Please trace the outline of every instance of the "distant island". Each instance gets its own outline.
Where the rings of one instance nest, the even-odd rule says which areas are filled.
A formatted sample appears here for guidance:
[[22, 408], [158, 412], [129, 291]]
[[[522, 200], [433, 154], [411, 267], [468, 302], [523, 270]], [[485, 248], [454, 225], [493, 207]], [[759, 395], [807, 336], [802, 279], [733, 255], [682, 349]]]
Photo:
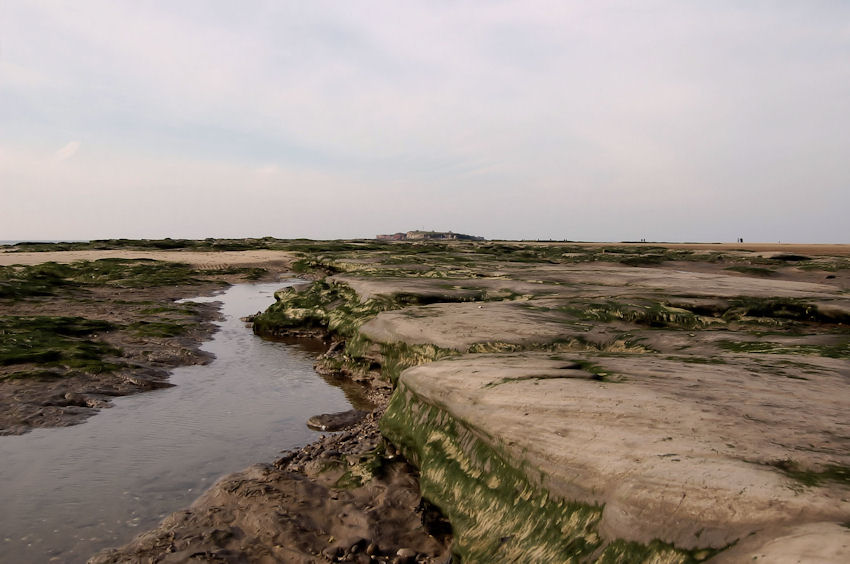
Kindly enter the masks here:
[[458, 233], [450, 231], [446, 232], [413, 230], [405, 233], [401, 232], [392, 234], [380, 234], [376, 235], [376, 239], [381, 240], [453, 240], [482, 241], [486, 239], [483, 237]]

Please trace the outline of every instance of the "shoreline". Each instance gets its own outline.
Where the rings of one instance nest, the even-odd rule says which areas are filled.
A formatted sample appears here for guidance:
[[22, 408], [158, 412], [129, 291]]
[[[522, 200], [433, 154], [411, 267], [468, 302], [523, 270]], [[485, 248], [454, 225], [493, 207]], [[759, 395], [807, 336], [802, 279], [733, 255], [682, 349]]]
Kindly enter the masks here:
[[[247, 520], [275, 515], [287, 522], [315, 523], [316, 514], [300, 513], [304, 497], [282, 494], [293, 482], [330, 480], [334, 487], [311, 493], [324, 501], [338, 495], [346, 474], [377, 479], [370, 470], [402, 456], [414, 464], [405, 473], [451, 523], [451, 555], [467, 561], [609, 561], [730, 562], [777, 553], [804, 554], [812, 539], [819, 539], [818, 558], [839, 562], [847, 533], [839, 526], [850, 510], [842, 500], [847, 464], [838, 438], [823, 439], [844, 411], [839, 394], [826, 392], [846, 375], [846, 323], [850, 316], [846, 259], [743, 253], [728, 256], [684, 250], [657, 255], [653, 250], [586, 249], [583, 256], [554, 245], [530, 255], [531, 244], [512, 257], [513, 247], [495, 247], [478, 262], [459, 262], [455, 253], [403, 261], [402, 256], [339, 253], [314, 262], [328, 274], [315, 283], [279, 293], [277, 302], [255, 321], [255, 333], [312, 335], [323, 331], [330, 348], [318, 368], [367, 382], [386, 382], [394, 390], [380, 424], [381, 441], [369, 460], [348, 460], [332, 438], [285, 456], [274, 466], [257, 466], [223, 480], [192, 507], [112, 556], [155, 558], [165, 549], [236, 560], [243, 555], [295, 561], [394, 561], [406, 555], [419, 562], [445, 557], [376, 544], [368, 560], [362, 553], [363, 538], [316, 537], [267, 522], [276, 536], [272, 545]], [[238, 507], [239, 535], [212, 542], [203, 533], [222, 525], [215, 513]], [[230, 494], [244, 485], [273, 499], [288, 499], [282, 510]], [[313, 543], [299, 547], [291, 543], [306, 534]], [[765, 329], [777, 343], [759, 337]]]
[[[162, 336], [152, 333], [148, 335], [111, 330], [91, 337], [123, 352], [114, 358], [123, 368], [95, 373], [70, 371], [66, 373], [5, 380], [0, 387], [0, 405], [4, 407], [0, 416], [0, 435], [18, 435], [37, 427], [59, 427], [78, 424], [95, 415], [101, 409], [110, 407], [111, 399], [171, 386], [170, 371], [179, 366], [206, 364], [212, 360], [212, 355], [201, 350], [200, 346], [214, 334], [219, 313], [216, 304], [195, 303], [179, 323], [191, 324], [183, 333], [169, 337], [163, 325]], [[123, 320], [133, 315], [128, 308], [140, 310], [152, 308], [147, 303], [157, 303], [168, 308], [175, 300], [200, 296], [213, 296], [222, 286], [208, 285], [204, 287], [170, 287], [146, 292], [140, 296], [138, 292], [111, 291], [110, 299], [120, 301], [130, 299], [146, 303], [138, 306], [124, 306], [124, 310], [108, 311], [103, 308], [88, 308], [72, 301], [55, 300], [46, 307], [37, 308], [27, 303], [8, 306], [3, 313], [7, 316], [41, 316], [45, 318], [67, 317]], [[7, 370], [24, 368], [28, 365], [10, 365]]]
[[[177, 387], [120, 400], [84, 424], [64, 429], [44, 429], [24, 437], [5, 440], [3, 444], [6, 506], [6, 543], [0, 543], [0, 560], [10, 559], [23, 562], [45, 562], [50, 556], [71, 562], [83, 562], [100, 549], [125, 544], [139, 532], [156, 526], [167, 514], [189, 505], [223, 474], [238, 471], [255, 462], [277, 459], [281, 448], [298, 448], [318, 438], [320, 434], [305, 427], [303, 422], [316, 413], [350, 409], [339, 388], [328, 386], [313, 370], [315, 358], [310, 346], [283, 347], [257, 338], [238, 318], [245, 312], [264, 308], [272, 301], [271, 292], [281, 284], [237, 285], [211, 299], [221, 303], [225, 323], [202, 350], [214, 352], [217, 359], [207, 366], [177, 368], [169, 378]], [[68, 508], [78, 506], [78, 514]]]
[[[316, 414], [313, 418], [337, 419], [343, 423], [302, 448], [286, 451], [271, 463], [257, 463], [242, 471], [223, 476], [187, 509], [174, 512], [157, 527], [142, 534], [123, 546], [100, 551], [87, 562], [91, 564], [115, 564], [126, 561], [153, 562], [168, 554], [169, 561], [182, 562], [198, 557], [229, 562], [255, 561], [284, 562], [371, 562], [444, 564], [451, 561], [451, 526], [437, 509], [422, 498], [419, 491], [418, 473], [381, 434], [378, 424], [389, 403], [391, 390], [379, 379], [353, 379], [339, 371], [322, 369], [322, 361], [339, 350], [337, 337], [325, 330], [294, 330], [261, 337], [276, 340], [321, 340], [327, 349], [316, 357], [316, 375], [339, 387], [354, 386], [362, 391], [361, 399], [372, 405], [366, 413], [357, 409], [337, 414]], [[274, 514], [278, 519], [262, 518]]]
[[[171, 386], [170, 370], [182, 366], [207, 364], [213, 357], [199, 348], [214, 335], [220, 314], [215, 303], [179, 301], [199, 297], [209, 299], [232, 284], [279, 281], [284, 274], [272, 273], [269, 269], [287, 271], [290, 263], [280, 261], [280, 252], [260, 263], [253, 252], [240, 257], [218, 252], [185, 264], [172, 253], [156, 253], [145, 256], [125, 251], [97, 251], [95, 255], [82, 256], [75, 252], [30, 253], [42, 261], [30, 260], [23, 266], [5, 263], [2, 258], [18, 253], [0, 253], [0, 268], [9, 271], [43, 267], [51, 263], [66, 264], [72, 273], [82, 265], [106, 264], [91, 277], [111, 274], [108, 269], [115, 265], [139, 277], [126, 284], [119, 280], [114, 283], [57, 282], [47, 268], [47, 282], [55, 285], [40, 293], [17, 295], [0, 294], [3, 313], [0, 322], [9, 335], [9, 324], [14, 332], [9, 342], [35, 340], [32, 354], [21, 346], [0, 364], [0, 435], [18, 435], [37, 427], [59, 427], [78, 424], [112, 404], [110, 399]], [[176, 263], [177, 278], [146, 285], [146, 276], [157, 276], [160, 265]], [[58, 348], [65, 355], [50, 364], [41, 363], [40, 345], [47, 355]], [[27, 332], [28, 326], [45, 324], [41, 333]], [[131, 270], [137, 264], [147, 270], [140, 274]], [[88, 350], [97, 350], [100, 358], [89, 358]], [[33, 284], [41, 284], [38, 274]], [[82, 362], [73, 356], [85, 356]]]
[[[342, 389], [353, 407], [371, 409], [362, 419], [344, 427], [342, 431], [324, 435], [300, 449], [288, 452], [258, 473], [248, 469], [257, 486], [267, 490], [273, 481], [285, 489], [311, 482], [309, 497], [297, 496], [291, 501], [298, 507], [323, 493], [329, 505], [339, 505], [347, 512], [357, 511], [348, 519], [338, 520], [339, 511], [324, 508], [312, 509], [308, 522], [331, 518], [331, 522], [315, 528], [314, 550], [295, 548], [304, 558], [330, 556], [329, 547], [340, 554], [371, 561], [406, 562], [416, 560], [407, 553], [426, 555], [420, 562], [444, 562], [448, 553], [447, 528], [433, 508], [422, 509], [414, 469], [393, 454], [387, 454], [376, 422], [388, 403], [387, 386], [370, 387], [335, 372], [316, 370], [316, 376]], [[21, 413], [20, 409], [6, 410], [5, 434], [23, 434], [35, 427], [58, 427], [78, 424], [110, 405], [110, 399], [169, 386], [171, 368], [211, 362], [212, 354], [201, 351], [200, 346], [212, 337], [217, 328], [212, 322], [221, 317], [216, 302], [192, 303], [192, 318], [183, 319], [194, 328], [188, 333], [168, 338], [131, 338], [107, 334], [99, 337], [126, 351], [121, 357], [133, 363], [132, 369], [98, 375], [65, 376], [53, 385], [43, 379], [5, 381], [0, 389], [0, 402], [4, 392], [17, 399], [26, 398], [22, 405], [35, 413]], [[97, 305], [135, 301], [145, 304], [174, 304], [181, 299], [212, 296], [224, 288], [218, 284], [208, 283], [198, 286], [166, 286], [150, 289], [92, 289], [86, 299]], [[3, 313], [66, 315], [126, 318], [128, 305], [118, 310], [79, 303], [79, 293], [72, 292], [57, 299], [16, 302]], [[8, 253], [15, 263], [39, 264], [48, 261], [73, 264], [80, 260], [119, 259], [186, 260], [186, 253], [154, 254], [119, 251], [88, 253], [33, 253], [31, 257]], [[255, 253], [241, 253], [241, 260], [234, 260], [230, 253], [210, 253], [194, 257], [193, 265], [214, 276], [217, 271], [233, 266], [273, 268], [281, 263], [258, 262]], [[353, 466], [368, 473], [380, 458], [381, 475], [360, 488], [333, 489], [335, 484]], [[273, 340], [321, 339], [324, 349], [317, 359], [334, 346], [328, 333], [312, 331], [266, 337]], [[210, 538], [213, 546], [222, 540], [220, 522], [196, 529], [202, 538]], [[95, 561], [123, 561], [126, 557], [143, 558], [141, 550], [130, 555], [115, 556], [115, 549], [106, 549], [91, 558]], [[439, 543], [421, 528], [422, 515], [426, 513], [435, 524], [443, 540]], [[364, 520], [373, 522], [372, 528], [353, 540], [348, 530]], [[203, 498], [217, 495], [212, 492], [239, 473], [226, 476], [191, 506], [203, 507]], [[156, 350], [156, 355], [139, 357], [135, 351]], [[377, 503], [372, 490], [382, 488], [381, 503]], [[336, 477], [327, 471], [328, 464], [337, 465]], [[232, 275], [222, 275], [232, 283], [243, 282]], [[284, 274], [269, 274], [265, 280], [282, 278]], [[153, 550], [174, 551], [173, 545]], [[298, 276], [309, 279], [317, 277], [309, 273]], [[401, 523], [397, 527], [387, 526], [388, 522]]]
[[[727, 562], [782, 553], [798, 554], [814, 538], [823, 561], [842, 561], [849, 461], [833, 428], [846, 411], [840, 391], [845, 386], [850, 277], [844, 252], [813, 258], [750, 250], [704, 254], [698, 250], [666, 252], [615, 245], [564, 246], [543, 243], [522, 246], [408, 245], [396, 254], [344, 248], [299, 260], [312, 266], [317, 282], [284, 292], [262, 316], [259, 332], [300, 337], [322, 336], [328, 350], [317, 361], [317, 372], [325, 377], [374, 384], [378, 408], [357, 424], [276, 459], [225, 477], [187, 509], [174, 514], [124, 547], [99, 553], [92, 562], [188, 560], [196, 556], [224, 560], [447, 562], [453, 555], [472, 561], [523, 559], [534, 553], [628, 562], [639, 556], [679, 562]], [[386, 526], [394, 522], [420, 527], [416, 541]], [[420, 497], [420, 489], [452, 521], [454, 528]]]

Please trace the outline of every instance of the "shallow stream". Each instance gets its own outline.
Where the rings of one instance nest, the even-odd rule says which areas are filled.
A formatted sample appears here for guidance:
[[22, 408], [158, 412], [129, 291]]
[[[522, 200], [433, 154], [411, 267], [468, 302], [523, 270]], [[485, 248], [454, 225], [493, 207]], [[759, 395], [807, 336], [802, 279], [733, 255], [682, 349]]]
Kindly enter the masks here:
[[221, 476], [261, 461], [271, 462], [282, 450], [303, 446], [319, 435], [305, 426], [306, 419], [315, 414], [351, 409], [342, 390], [325, 382], [313, 369], [314, 353], [300, 346], [261, 340], [238, 318], [264, 309], [274, 301], [273, 292], [287, 283], [235, 285], [208, 301], [221, 301], [223, 318], [218, 332], [201, 347], [217, 356], [209, 365], [174, 368], [171, 379], [172, 387], [115, 399], [113, 407], [103, 410], [82, 424], [66, 428], [38, 429], [22, 436], [0, 436], [0, 562], [83, 562], [101, 548], [125, 544], [137, 534], [156, 525], [165, 515], [187, 506]]

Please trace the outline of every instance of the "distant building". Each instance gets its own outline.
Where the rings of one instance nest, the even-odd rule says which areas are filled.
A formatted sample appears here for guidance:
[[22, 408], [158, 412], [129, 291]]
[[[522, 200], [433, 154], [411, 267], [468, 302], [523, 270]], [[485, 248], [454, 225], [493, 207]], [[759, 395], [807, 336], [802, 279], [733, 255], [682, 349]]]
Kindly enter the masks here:
[[476, 236], [451, 232], [453, 231], [445, 232], [429, 231], [413, 230], [406, 233], [384, 234], [380, 234], [375, 237], [379, 240], [455, 240], [484, 241], [483, 237]]

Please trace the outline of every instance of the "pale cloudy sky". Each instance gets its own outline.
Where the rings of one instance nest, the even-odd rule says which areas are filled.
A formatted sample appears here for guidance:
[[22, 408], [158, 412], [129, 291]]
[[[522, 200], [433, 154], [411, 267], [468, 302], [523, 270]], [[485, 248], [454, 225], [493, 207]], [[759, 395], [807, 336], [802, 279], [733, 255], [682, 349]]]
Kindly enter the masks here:
[[582, 240], [647, 240], [850, 242], [850, 2], [671, 1], [617, 2], [456, 1], [379, 2], [3, 0], [0, 4], [0, 239], [247, 236], [346, 238], [419, 228], [467, 232], [494, 238], [546, 238]]

